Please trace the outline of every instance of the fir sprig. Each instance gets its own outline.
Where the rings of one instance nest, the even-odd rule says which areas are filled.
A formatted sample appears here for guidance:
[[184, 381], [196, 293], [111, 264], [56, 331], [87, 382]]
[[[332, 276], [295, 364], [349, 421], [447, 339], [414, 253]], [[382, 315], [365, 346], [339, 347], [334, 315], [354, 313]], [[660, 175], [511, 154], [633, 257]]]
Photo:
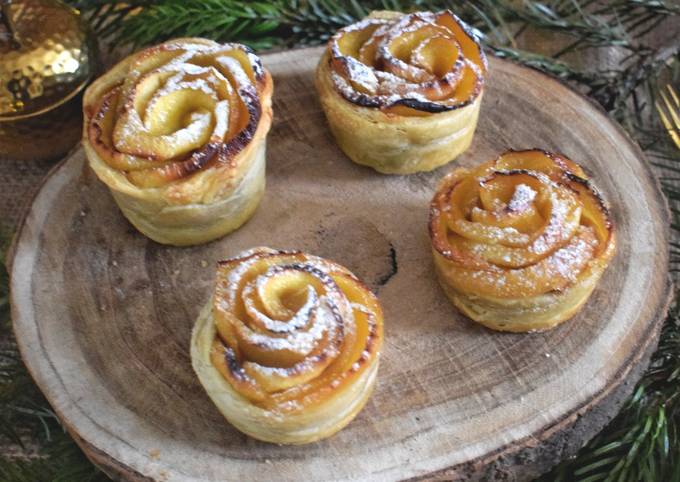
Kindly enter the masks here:
[[91, 21], [92, 27], [100, 37], [110, 38], [112, 46], [126, 45], [133, 48], [171, 38], [181, 37], [200, 36], [224, 42], [237, 40], [256, 49], [270, 48], [279, 41], [279, 37], [270, 35], [279, 28], [280, 10], [275, 2], [226, 0], [173, 0], [155, 1], [135, 0], [122, 4], [118, 2], [97, 0], [80, 0], [70, 3], [86, 13]]
[[661, 334], [659, 346], [651, 361], [650, 367], [631, 397], [626, 403], [619, 414], [606, 429], [581, 450], [576, 458], [562, 464], [551, 473], [543, 477], [542, 481], [629, 481], [634, 482], [641, 481], [652, 482], [663, 481], [676, 482], [680, 480], [680, 390], [678, 386], [680, 379], [680, 327], [675, 322], [680, 314], [676, 307], [670, 314]]
[[[574, 459], [565, 461], [549, 474], [540, 479], [545, 482], [591, 481], [654, 482], [659, 481], [680, 482], [680, 305], [675, 305], [669, 313], [660, 336], [659, 345], [642, 380], [638, 384], [634, 393], [608, 427], [587, 444]], [[635, 86], [627, 104], [622, 105], [620, 115], [624, 125], [643, 148], [657, 170], [662, 187], [669, 201], [672, 215], [673, 238], [669, 246], [671, 275], [677, 279], [680, 268], [680, 151], [672, 142], [652, 107], [660, 85], [669, 82], [675, 85], [680, 81], [680, 58], [677, 54], [669, 59], [662, 54], [647, 63], [646, 75], [624, 71], [620, 77], [635, 77]], [[630, 81], [619, 80], [622, 89]]]
[[[679, 84], [680, 60], [672, 60], [678, 51], [657, 51], [644, 43], [645, 34], [671, 17], [680, 16], [680, 4], [674, 0], [613, 0], [607, 3], [594, 0], [290, 0], [254, 1], [242, 0], [132, 0], [122, 3], [112, 0], [72, 0], [68, 3], [82, 10], [94, 30], [111, 45], [132, 49], [178, 36], [201, 36], [223, 41], [238, 41], [259, 49], [321, 44], [337, 29], [359, 19], [375, 9], [408, 11], [450, 8], [476, 29], [491, 52], [565, 80], [596, 100], [633, 135], [652, 160], [672, 207], [675, 238], [680, 236], [680, 153], [673, 147], [651, 109], [661, 77]], [[545, 481], [680, 481], [680, 308], [673, 308], [667, 320], [650, 367], [617, 417], [575, 457], [541, 478]], [[0, 344], [0, 446], [14, 448], [18, 456], [0, 455], [0, 480], [22, 482], [47, 480], [77, 482], [105, 480], [104, 476], [91, 465], [63, 429], [25, 369], [11, 340]], [[570, 52], [614, 47], [625, 55], [617, 68], [600, 69], [574, 65], [565, 60]], [[556, 33], [569, 40], [552, 55], [520, 49], [522, 35], [530, 29]], [[0, 323], [9, 331], [7, 277], [0, 257]], [[680, 273], [680, 240], [674, 239], [670, 246], [672, 273]]]
[[[256, 49], [320, 44], [337, 29], [362, 18], [374, 9], [388, 9], [401, 11], [451, 9], [477, 29], [489, 49], [495, 54], [547, 72], [585, 87], [585, 92], [599, 102], [619, 120], [623, 106], [643, 79], [651, 77], [662, 61], [655, 58], [652, 50], [636, 41], [651, 24], [656, 25], [670, 15], [680, 15], [680, 6], [665, 0], [614, 0], [607, 8], [592, 0], [560, 0], [549, 2], [498, 0], [415, 0], [410, 2], [399, 0], [283, 0], [248, 2], [240, 0], [134, 0], [121, 6], [116, 1], [96, 0], [79, 0], [72, 2], [89, 16], [101, 36], [109, 37], [109, 45], [137, 47], [179, 36], [202, 36], [222, 41], [237, 40]], [[596, 71], [582, 70], [558, 59], [569, 51], [607, 46], [624, 49], [630, 57], [617, 71]], [[515, 40], [528, 27], [562, 34], [574, 38], [572, 42], [550, 57], [518, 49]]]

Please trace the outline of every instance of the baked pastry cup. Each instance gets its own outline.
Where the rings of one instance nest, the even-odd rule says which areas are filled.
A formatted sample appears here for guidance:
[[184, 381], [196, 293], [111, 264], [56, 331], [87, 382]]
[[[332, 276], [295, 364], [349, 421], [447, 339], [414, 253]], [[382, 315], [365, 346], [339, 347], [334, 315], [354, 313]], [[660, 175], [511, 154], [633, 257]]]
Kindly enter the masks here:
[[130, 55], [93, 83], [84, 94], [84, 124], [83, 145], [91, 168], [108, 187], [124, 215], [143, 234], [160, 243], [176, 245], [190, 245], [210, 241], [238, 228], [253, 214], [264, 192], [266, 136], [272, 121], [271, 99], [273, 88], [272, 78], [251, 50], [239, 44], [222, 44], [199, 38], [185, 38], [166, 42]]
[[331, 38], [316, 70], [316, 87], [331, 130], [340, 148], [356, 163], [369, 166], [382, 173], [405, 174], [431, 170], [451, 161], [469, 147], [477, 124], [487, 66], [486, 57], [471, 29], [449, 10], [438, 12], [421, 12], [405, 15], [396, 12], [378, 11], [361, 21], [340, 30]]
[[473, 169], [456, 169], [443, 179], [431, 204], [429, 227], [436, 271], [444, 291], [456, 307], [471, 319], [495, 330], [518, 332], [547, 330], [572, 317], [587, 300], [615, 252], [615, 234], [607, 206], [580, 166], [563, 156], [539, 150], [507, 151], [498, 158]]
[[192, 365], [201, 383], [216, 406], [233, 426], [256, 439], [282, 444], [304, 444], [328, 437], [346, 426], [364, 406], [375, 384], [383, 335], [383, 314], [377, 298], [349, 271], [336, 263], [300, 252], [278, 251], [267, 248], [256, 248], [219, 263], [215, 291], [196, 321], [191, 342]]

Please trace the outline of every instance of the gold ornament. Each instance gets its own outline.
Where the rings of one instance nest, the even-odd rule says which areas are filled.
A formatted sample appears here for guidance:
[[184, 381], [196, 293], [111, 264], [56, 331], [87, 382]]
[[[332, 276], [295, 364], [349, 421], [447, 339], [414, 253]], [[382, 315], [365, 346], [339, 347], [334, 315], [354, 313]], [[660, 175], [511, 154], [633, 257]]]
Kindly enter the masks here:
[[85, 86], [96, 74], [96, 42], [86, 28], [78, 12], [57, 0], [0, 0], [0, 158], [25, 160], [54, 159], [61, 157], [79, 140], [82, 126], [81, 101]]

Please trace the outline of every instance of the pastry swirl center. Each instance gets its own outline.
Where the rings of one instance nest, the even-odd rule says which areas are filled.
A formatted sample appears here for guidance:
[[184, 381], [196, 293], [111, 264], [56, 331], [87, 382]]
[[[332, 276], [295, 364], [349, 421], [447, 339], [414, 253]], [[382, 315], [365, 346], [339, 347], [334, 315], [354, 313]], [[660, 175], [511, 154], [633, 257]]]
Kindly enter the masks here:
[[402, 115], [418, 115], [424, 113], [446, 111], [467, 105], [476, 99], [481, 92], [486, 71], [486, 58], [470, 29], [451, 12], [447, 10], [436, 13], [421, 12], [390, 19], [371, 17], [340, 30], [330, 41], [332, 80], [335, 87], [347, 100], [366, 107], [376, 107]]
[[297, 252], [285, 252], [262, 249], [220, 264], [213, 308], [213, 316], [217, 333], [211, 356], [212, 363], [240, 394], [268, 409], [286, 411], [317, 403], [361, 374], [377, 354], [381, 330], [381, 313], [376, 298], [351, 273], [331, 262]]
[[142, 188], [160, 187], [220, 163], [228, 163], [247, 143], [254, 135], [262, 110], [258, 94], [263, 81], [264, 72], [257, 57], [245, 47], [235, 44], [208, 44], [177, 41], [150, 48], [137, 54], [122, 68], [122, 74], [99, 99], [95, 106], [85, 106], [92, 111], [87, 134], [92, 145], [100, 157], [111, 167], [124, 173], [132, 184]]
[[559, 155], [536, 151], [510, 152], [473, 170], [458, 169], [445, 178], [433, 200], [431, 208], [430, 229], [435, 251], [450, 262], [449, 281], [461, 291], [501, 298], [538, 295], [568, 287], [597, 263], [611, 255], [613, 247], [612, 227], [605, 204], [580, 167]]

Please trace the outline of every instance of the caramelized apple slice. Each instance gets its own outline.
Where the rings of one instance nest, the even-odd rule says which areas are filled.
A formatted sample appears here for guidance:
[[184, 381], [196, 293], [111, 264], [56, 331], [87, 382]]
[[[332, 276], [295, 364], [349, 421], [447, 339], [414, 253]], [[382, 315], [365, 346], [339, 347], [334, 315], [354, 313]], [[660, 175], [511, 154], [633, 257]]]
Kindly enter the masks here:
[[[377, 356], [382, 338], [382, 312], [375, 296], [362, 284], [342, 268], [328, 261], [302, 254], [255, 250], [251, 254], [220, 264], [213, 306], [213, 318], [217, 334], [210, 360], [235, 390], [265, 409], [282, 412], [302, 409], [322, 402], [357, 379]], [[308, 319], [299, 323], [298, 316]]]
[[486, 297], [515, 298], [534, 296], [554, 290], [560, 290], [570, 285], [577, 274], [584, 270], [594, 255], [597, 245], [597, 240], [591, 228], [580, 226], [576, 235], [570, 240], [568, 244], [534, 264], [517, 269], [506, 269], [499, 267], [489, 267], [485, 270], [472, 270], [465, 268], [454, 268], [446, 271], [447, 282], [464, 292]]
[[332, 79], [341, 95], [350, 101], [366, 107], [378, 107], [388, 114], [404, 116], [423, 116], [454, 109], [470, 104], [481, 94], [486, 67], [484, 54], [471, 33], [459, 24], [459, 20], [449, 11], [436, 14], [425, 12], [380, 19], [368, 19], [340, 30], [329, 42], [331, 68], [338, 75]]
[[218, 145], [207, 144], [199, 150], [194, 152], [190, 157], [181, 161], [171, 161], [152, 168], [136, 170], [128, 172], [127, 177], [134, 184], [142, 188], [154, 188], [163, 186], [172, 181], [181, 179], [208, 166], [219, 151]]
[[90, 143], [105, 162], [115, 169], [124, 170], [129, 170], [146, 169], [157, 165], [157, 162], [148, 159], [119, 152], [114, 146], [112, 136], [115, 123], [117, 106], [120, 92], [120, 88], [114, 88], [100, 99], [95, 108], [95, 113], [87, 128], [87, 132]]
[[614, 239], [608, 211], [600, 195], [587, 180], [578, 175], [584, 172], [577, 164], [562, 156], [538, 150], [507, 152], [494, 161], [483, 164], [473, 170], [459, 169], [445, 178], [432, 201], [430, 216], [430, 233], [433, 247], [438, 256], [438, 270], [445, 283], [458, 291], [491, 298], [519, 298], [538, 295], [567, 288], [587, 269], [605, 262], [613, 255]]
[[549, 153], [539, 150], [525, 150], [521, 151], [509, 151], [505, 153], [496, 160], [495, 167], [498, 170], [511, 170], [522, 169], [545, 173], [553, 179], [559, 181], [563, 179], [565, 173], [570, 173], [580, 177], [585, 178], [585, 174], [582, 168], [572, 161], [559, 155]]
[[582, 224], [592, 227], [598, 239], [600, 247], [599, 246], [598, 255], [602, 253], [606, 248], [613, 234], [613, 227], [610, 219], [609, 212], [600, 193], [587, 180], [571, 175], [569, 184], [570, 188], [577, 192], [581, 201], [583, 206], [582, 217]]
[[[314, 301], [317, 297], [316, 293], [324, 293], [326, 289], [321, 280], [309, 273], [295, 269], [284, 269], [272, 271], [268, 277], [261, 276], [256, 282], [256, 290], [263, 312], [275, 320], [289, 320], [304, 307], [308, 305], [307, 301]], [[314, 293], [308, 298], [311, 293]]]
[[279, 406], [290, 400], [297, 400], [304, 406], [308, 407], [322, 402], [336, 391], [348, 385], [359, 376], [366, 365], [380, 350], [382, 342], [382, 324], [377, 321], [382, 318], [382, 311], [374, 296], [356, 279], [343, 273], [334, 273], [333, 277], [342, 291], [346, 293], [353, 305], [353, 312], [354, 330], [347, 331], [343, 345], [339, 354], [321, 376], [307, 383], [273, 395], [269, 406]]
[[423, 69], [438, 78], [442, 78], [447, 74], [454, 70], [459, 59], [460, 50], [457, 42], [454, 38], [440, 37], [431, 37], [426, 39], [417, 47], [411, 53], [410, 63]]
[[187, 177], [200, 170], [208, 168], [216, 161], [226, 162], [247, 145], [247, 137], [254, 135], [261, 113], [258, 89], [262, 87], [264, 72], [258, 60], [247, 48], [239, 46], [224, 46], [180, 41], [167, 43], [139, 52], [130, 60], [126, 77], [121, 84], [102, 96], [92, 110], [93, 115], [87, 128], [87, 134], [95, 150], [109, 166], [123, 172], [131, 183], [141, 188], [158, 188]]
[[233, 350], [221, 342], [219, 338], [216, 338], [213, 343], [210, 355], [211, 364], [218, 370], [223, 378], [241, 395], [253, 401], [262, 401], [266, 400], [267, 394], [263, 389], [257, 386], [253, 379], [246, 374], [239, 362]]
[[434, 37], [439, 38], [449, 43], [449, 48], [453, 48], [457, 59], [457, 42], [447, 35], [447, 30], [423, 23], [417, 30], [394, 34], [386, 38], [387, 45], [379, 50], [379, 57], [383, 63], [385, 70], [394, 74], [410, 82], [419, 83], [433, 80], [437, 77], [430, 71], [410, 62], [414, 53], [422, 49], [427, 42]]
[[324, 352], [319, 354], [309, 356], [293, 366], [287, 367], [273, 367], [265, 366], [255, 363], [246, 360], [243, 365], [244, 372], [252, 379], [257, 386], [267, 393], [280, 392], [290, 388], [299, 386], [307, 383], [319, 377], [333, 360], [332, 355], [328, 353]]
[[476, 41], [474, 35], [468, 31], [469, 27], [463, 27], [463, 22], [451, 12], [446, 10], [441, 12], [437, 16], [436, 23], [447, 28], [458, 41], [462, 52], [462, 56], [469, 60], [477, 66], [482, 74], [485, 74], [487, 66], [486, 59], [480, 45]]
[[370, 39], [373, 34], [380, 26], [385, 24], [386, 22], [374, 19], [369, 19], [358, 23], [338, 32], [331, 40], [331, 48], [333, 49], [334, 57], [347, 56], [357, 59], [361, 59], [360, 50]]

